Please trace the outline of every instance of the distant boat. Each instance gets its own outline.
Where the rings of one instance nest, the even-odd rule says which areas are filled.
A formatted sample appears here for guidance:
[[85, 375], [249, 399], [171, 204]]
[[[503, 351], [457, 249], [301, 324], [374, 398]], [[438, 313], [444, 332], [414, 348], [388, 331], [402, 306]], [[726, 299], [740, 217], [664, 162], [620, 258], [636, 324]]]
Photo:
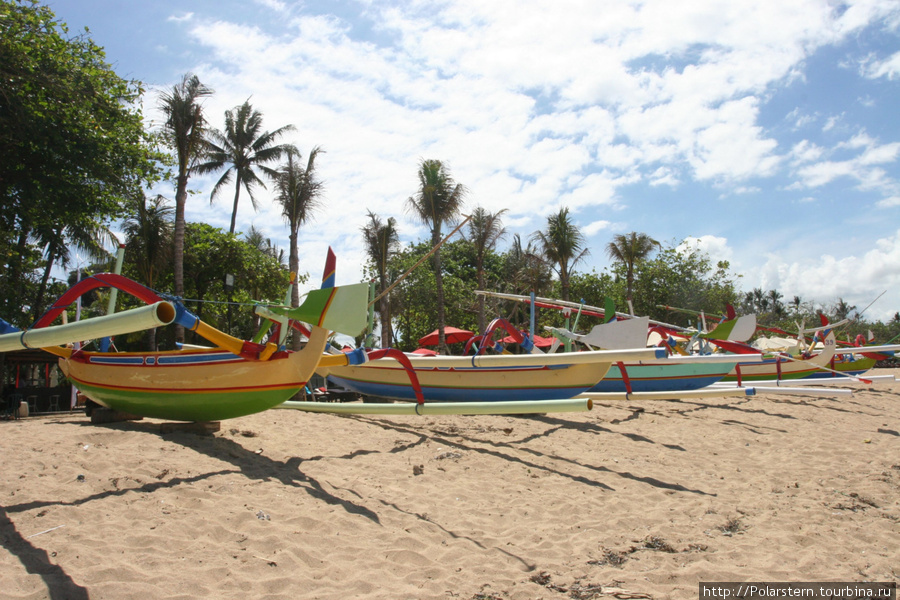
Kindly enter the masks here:
[[[414, 369], [425, 401], [448, 402], [487, 402], [534, 401], [572, 398], [588, 390], [604, 377], [613, 363], [622, 360], [635, 361], [665, 359], [666, 351], [660, 347], [619, 351], [602, 351], [544, 354], [453, 356], [422, 357], [407, 355]], [[364, 395], [407, 401], [416, 401], [416, 394], [408, 374], [400, 363], [393, 359], [385, 358], [354, 366], [320, 367], [318, 373], [338, 385]]]

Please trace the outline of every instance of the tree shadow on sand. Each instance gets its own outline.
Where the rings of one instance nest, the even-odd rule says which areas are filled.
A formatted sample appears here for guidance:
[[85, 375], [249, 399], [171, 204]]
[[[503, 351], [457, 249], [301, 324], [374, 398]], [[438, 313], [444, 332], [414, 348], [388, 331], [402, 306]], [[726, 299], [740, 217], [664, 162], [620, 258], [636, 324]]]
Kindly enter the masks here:
[[[605, 466], [591, 465], [577, 460], [539, 451], [525, 445], [518, 441], [498, 441], [468, 436], [458, 432], [453, 432], [454, 437], [462, 438], [468, 443], [461, 443], [439, 435], [430, 435], [430, 439], [446, 446], [494, 457], [509, 462], [514, 462], [536, 471], [541, 471], [593, 487], [615, 492], [614, 488], [600, 481], [528, 460], [505, 451], [510, 450], [529, 454], [536, 457], [546, 458], [592, 471], [614, 475], [629, 480], [647, 484], [657, 488], [709, 496], [717, 495], [701, 490], [688, 488], [676, 483], [666, 482], [655, 478], [637, 475], [624, 471], [616, 471]], [[416, 430], [406, 425], [387, 420], [380, 420], [359, 416], [348, 417], [383, 428], [414, 435], [422, 435], [421, 431]], [[543, 433], [544, 437], [564, 427], [560, 426]], [[487, 445], [492, 447], [488, 448], [471, 444]], [[554, 417], [546, 417], [552, 421]], [[539, 419], [543, 416], [534, 415]]]
[[10, 519], [10, 515], [55, 506], [77, 506], [111, 497], [124, 496], [135, 493], [151, 493], [158, 489], [175, 487], [229, 473], [234, 471], [220, 471], [187, 478], [173, 478], [167, 481], [154, 482], [131, 488], [125, 488], [97, 493], [72, 501], [32, 501], [0, 508], [0, 544], [13, 556], [17, 557], [28, 573], [39, 574], [47, 586], [49, 600], [87, 600], [89, 596], [87, 590], [74, 582], [61, 566], [52, 562], [46, 550], [37, 546], [29, 539], [40, 534], [24, 537], [17, 529], [15, 523]]
[[77, 584], [67, 572], [59, 565], [52, 562], [51, 557], [45, 549], [37, 547], [19, 532], [9, 516], [9, 509], [0, 506], [0, 545], [14, 557], [18, 559], [24, 567], [27, 573], [39, 575], [47, 588], [47, 597], [51, 600], [89, 600], [89, 595], [87, 589]]
[[[265, 481], [275, 480], [286, 486], [304, 490], [312, 497], [327, 504], [343, 508], [348, 513], [362, 516], [375, 523], [381, 524], [377, 513], [362, 505], [336, 496], [326, 491], [318, 480], [304, 473], [300, 468], [303, 459], [299, 457], [291, 457], [284, 461], [276, 460], [249, 449], [232, 439], [222, 436], [202, 435], [186, 432], [160, 433], [160, 423], [127, 422], [102, 425], [113, 429], [134, 430], [158, 435], [162, 438], [218, 460], [229, 463], [235, 467], [247, 478]], [[376, 451], [356, 450], [345, 458], [373, 453]]]

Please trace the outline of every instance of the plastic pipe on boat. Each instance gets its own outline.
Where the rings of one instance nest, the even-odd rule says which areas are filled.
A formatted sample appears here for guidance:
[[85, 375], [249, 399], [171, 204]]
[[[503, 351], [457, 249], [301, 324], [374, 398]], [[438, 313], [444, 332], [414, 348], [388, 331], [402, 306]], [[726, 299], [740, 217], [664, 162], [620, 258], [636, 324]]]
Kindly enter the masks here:
[[154, 304], [110, 315], [93, 318], [63, 325], [36, 328], [21, 332], [11, 333], [0, 336], [0, 352], [4, 352], [27, 348], [48, 348], [81, 341], [131, 333], [170, 324], [175, 319], [176, 311], [173, 305], [165, 300]]

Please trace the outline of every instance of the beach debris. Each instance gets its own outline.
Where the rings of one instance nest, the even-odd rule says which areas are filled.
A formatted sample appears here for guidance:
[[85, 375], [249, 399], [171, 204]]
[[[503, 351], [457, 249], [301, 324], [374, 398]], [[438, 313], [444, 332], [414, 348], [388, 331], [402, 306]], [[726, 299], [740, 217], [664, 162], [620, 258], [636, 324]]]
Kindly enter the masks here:
[[270, 519], [270, 515], [261, 510], [260, 509], [256, 515], [257, 519], [262, 520], [268, 521], [272, 519]]
[[257, 555], [253, 555], [255, 559], [256, 558], [264, 561], [269, 565], [267, 566], [277, 567], [277, 563], [275, 560], [263, 557]]
[[739, 533], [745, 529], [739, 518], [730, 518], [726, 523], [720, 526], [719, 529], [724, 535], [729, 536]]
[[65, 525], [64, 524], [27, 536], [25, 539], [30, 539], [37, 536], [53, 531], [60, 528], [65, 527]]
[[620, 567], [626, 562], [628, 553], [624, 552], [617, 552], [611, 549], [605, 548], [603, 550], [603, 557], [600, 559], [588, 560], [588, 564], [600, 566], [607, 565], [615, 567]]
[[566, 594], [571, 598], [578, 600], [591, 600], [603, 594], [603, 589], [601, 585], [592, 583], [584, 584], [579, 580], [567, 587], [563, 585], [556, 584], [551, 581], [551, 576], [547, 571], [543, 571], [538, 574], [531, 576], [530, 581], [553, 591]]
[[454, 460], [462, 458], [463, 453], [456, 451], [447, 451], [439, 454], [435, 456], [435, 460], [439, 460], [454, 459]]
[[85, 475], [81, 474], [79, 474], [78, 476], [77, 474], [76, 481], [79, 482], [84, 482], [85, 480]]
[[424, 472], [424, 465], [414, 465], [413, 468], [413, 473], [415, 476], [422, 475]]
[[256, 437], [260, 434], [251, 430], [241, 430], [236, 428], [231, 428], [228, 432], [233, 436], [239, 435], [243, 437], [251, 438]]
[[675, 553], [678, 551], [662, 538], [654, 535], [648, 537], [643, 540], [643, 548], [660, 551], [668, 553]]

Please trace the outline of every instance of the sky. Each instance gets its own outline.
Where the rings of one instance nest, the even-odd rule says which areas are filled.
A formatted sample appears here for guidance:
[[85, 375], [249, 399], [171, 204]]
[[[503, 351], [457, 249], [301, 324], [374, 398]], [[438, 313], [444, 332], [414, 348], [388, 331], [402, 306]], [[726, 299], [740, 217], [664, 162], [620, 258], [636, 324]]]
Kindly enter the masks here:
[[[290, 124], [297, 129], [283, 139], [296, 145], [306, 157], [314, 146], [322, 147], [316, 168], [325, 185], [322, 208], [300, 232], [301, 269], [318, 281], [328, 245], [336, 251], [338, 284], [361, 281], [365, 256], [361, 232], [369, 212], [396, 219], [403, 244], [428, 239], [430, 232], [407, 211], [406, 200], [417, 192], [420, 160], [440, 159], [469, 191], [463, 213], [480, 206], [491, 212], [503, 210], [508, 236], [497, 248], [503, 252], [517, 233], [525, 240], [546, 227], [547, 217], [566, 207], [586, 238], [591, 253], [576, 270], [601, 272], [611, 264], [604, 249], [617, 233], [642, 232], [666, 245], [697, 244], [714, 262], [727, 259], [742, 291], [777, 289], [788, 302], [795, 296], [828, 308], [840, 299], [864, 311], [865, 319], [888, 321], [900, 308], [900, 3], [896, 0], [638, 0], [317, 0], [294, 2], [286, 0], [46, 0], [73, 35], [87, 27], [117, 74], [146, 84], [144, 113], [149, 126], [159, 126], [158, 97], [190, 72], [216, 92], [202, 105], [212, 127], [224, 128], [224, 113], [249, 99], [269, 131]], [[242, 191], [237, 230], [247, 232], [252, 224], [286, 251], [288, 231], [270, 191], [259, 189], [257, 212]], [[191, 178], [186, 218], [229, 229], [232, 191], [209, 201], [216, 176]], [[170, 185], [154, 191], [175, 198]]]

